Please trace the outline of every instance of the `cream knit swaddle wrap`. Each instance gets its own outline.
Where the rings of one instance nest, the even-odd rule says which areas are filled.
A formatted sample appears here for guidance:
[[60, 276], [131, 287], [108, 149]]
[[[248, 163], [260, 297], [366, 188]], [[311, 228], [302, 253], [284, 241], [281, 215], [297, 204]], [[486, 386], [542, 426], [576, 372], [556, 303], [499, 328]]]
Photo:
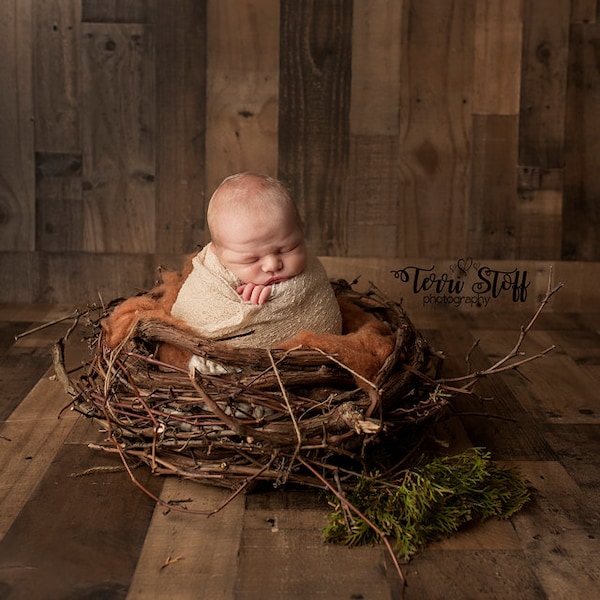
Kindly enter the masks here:
[[173, 316], [183, 320], [200, 334], [210, 339], [240, 336], [227, 341], [235, 346], [267, 348], [279, 342], [292, 337], [301, 330], [337, 334], [341, 334], [341, 316], [338, 304], [323, 266], [316, 257], [309, 257], [306, 268], [303, 273], [291, 279], [274, 285], [268, 301], [262, 305], [254, 305], [244, 302], [236, 290], [241, 283], [238, 278], [223, 266], [207, 244], [192, 260], [193, 269], [182, 285], [171, 311]]

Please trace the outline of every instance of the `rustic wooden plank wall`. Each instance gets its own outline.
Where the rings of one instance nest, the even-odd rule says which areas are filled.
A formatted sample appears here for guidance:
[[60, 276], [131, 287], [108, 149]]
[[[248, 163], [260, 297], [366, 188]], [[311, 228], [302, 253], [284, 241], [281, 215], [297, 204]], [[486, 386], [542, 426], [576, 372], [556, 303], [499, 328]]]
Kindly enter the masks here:
[[600, 72], [596, 58], [600, 35], [599, 0], [176, 0], [168, 3], [157, 0], [5, 0], [0, 11], [0, 301], [82, 302], [129, 294], [153, 284], [158, 265], [178, 269], [182, 256], [208, 240], [204, 216], [208, 198], [220, 180], [232, 172], [252, 169], [279, 176], [290, 185], [305, 219], [309, 246], [315, 253], [334, 258], [387, 259], [391, 263], [412, 257], [438, 261], [469, 257], [479, 260], [594, 262], [600, 260], [600, 184], [597, 175], [600, 152]]

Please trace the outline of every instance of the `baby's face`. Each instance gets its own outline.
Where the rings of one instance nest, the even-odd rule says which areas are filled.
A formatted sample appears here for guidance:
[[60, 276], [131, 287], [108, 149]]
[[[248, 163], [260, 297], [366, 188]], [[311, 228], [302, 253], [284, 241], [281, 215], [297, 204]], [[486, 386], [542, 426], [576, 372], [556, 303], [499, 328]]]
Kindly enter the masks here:
[[284, 214], [273, 214], [266, 217], [257, 217], [246, 220], [222, 218], [218, 226], [218, 243], [213, 242], [212, 247], [222, 265], [232, 272], [244, 283], [252, 283], [258, 285], [269, 285], [289, 279], [301, 273], [306, 267], [307, 256], [304, 236], [301, 228], [295, 220]]

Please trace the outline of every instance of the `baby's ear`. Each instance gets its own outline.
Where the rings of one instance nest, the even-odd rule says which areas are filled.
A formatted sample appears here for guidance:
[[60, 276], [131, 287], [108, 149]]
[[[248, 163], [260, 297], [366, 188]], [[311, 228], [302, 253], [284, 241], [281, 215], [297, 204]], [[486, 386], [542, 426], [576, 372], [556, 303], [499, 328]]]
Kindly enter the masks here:
[[212, 252], [216, 254], [217, 253], [216, 248], [213, 242], [210, 242], [209, 247], [209, 248]]

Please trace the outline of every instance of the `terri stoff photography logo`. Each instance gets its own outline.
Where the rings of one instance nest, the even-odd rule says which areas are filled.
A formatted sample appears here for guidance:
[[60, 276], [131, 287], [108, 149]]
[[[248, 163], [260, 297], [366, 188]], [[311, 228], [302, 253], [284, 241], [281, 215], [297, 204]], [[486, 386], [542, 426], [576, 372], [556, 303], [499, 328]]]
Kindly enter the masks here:
[[412, 265], [390, 271], [395, 278], [410, 286], [414, 294], [420, 295], [424, 306], [449, 305], [457, 307], [463, 306], [473, 308], [487, 307], [490, 301], [499, 297], [509, 295], [513, 302], [518, 303], [525, 302], [530, 282], [527, 278], [527, 271], [516, 268], [509, 270], [499, 270], [483, 265], [470, 258], [461, 258], [449, 266], [448, 270], [440, 270], [434, 265], [426, 267]]

